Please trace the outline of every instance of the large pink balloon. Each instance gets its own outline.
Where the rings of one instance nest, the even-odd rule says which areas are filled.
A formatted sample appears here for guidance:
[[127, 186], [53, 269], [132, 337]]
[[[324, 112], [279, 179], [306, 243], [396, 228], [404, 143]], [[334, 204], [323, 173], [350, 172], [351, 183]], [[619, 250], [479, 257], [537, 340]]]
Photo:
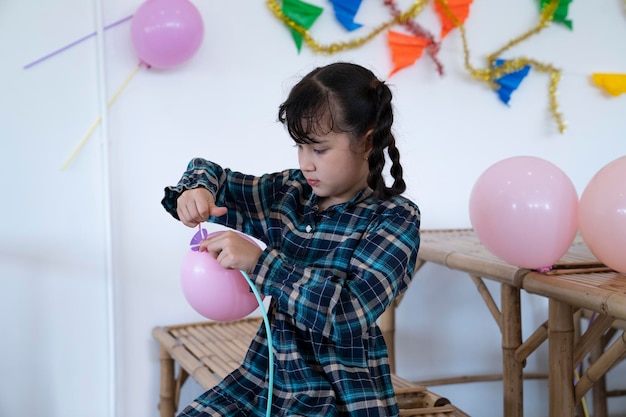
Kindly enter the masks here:
[[134, 48], [141, 61], [150, 66], [158, 68], [169, 68], [183, 63], [190, 59], [200, 47], [204, 33], [204, 28], [202, 18], [197, 8], [187, 0], [148, 0], [141, 5], [132, 18], [131, 27], [131, 36]]
[[591, 251], [598, 259], [609, 267], [619, 272], [626, 273], [626, 155], [609, 163], [596, 173], [585, 188], [580, 199], [580, 206], [579, 221], [581, 234], [585, 242]]
[[[229, 321], [243, 318], [260, 306], [247, 281], [239, 270], [224, 269], [210, 253], [190, 250], [184, 258], [181, 270], [181, 284], [184, 296], [193, 309], [206, 318], [218, 321]], [[217, 232], [210, 235], [223, 232]]]
[[575, 237], [578, 227], [578, 196], [573, 184], [564, 172], [553, 164], [540, 158], [525, 156], [507, 158], [492, 165], [477, 180], [472, 190], [470, 198], [470, 219], [477, 236], [486, 248], [502, 260], [519, 267], [533, 269], [548, 269], [567, 252]]

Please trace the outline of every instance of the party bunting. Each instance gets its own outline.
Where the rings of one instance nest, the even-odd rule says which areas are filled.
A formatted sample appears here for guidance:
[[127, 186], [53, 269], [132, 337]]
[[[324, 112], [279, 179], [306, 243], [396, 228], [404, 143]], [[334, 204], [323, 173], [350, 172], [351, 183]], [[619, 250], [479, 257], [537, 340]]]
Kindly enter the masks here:
[[[294, 22], [307, 30], [311, 28], [314, 23], [324, 10], [324, 9], [298, 0], [284, 0], [282, 4], [282, 10], [285, 15]], [[301, 50], [303, 39], [301, 34], [297, 31], [291, 28], [289, 28], [299, 53]]]
[[[502, 102], [508, 105], [512, 92], [517, 89], [522, 81], [527, 75], [531, 69], [531, 65], [525, 65], [522, 69], [508, 73], [496, 79], [495, 82], [499, 87], [497, 91], [499, 97]], [[498, 58], [493, 66], [498, 67], [502, 66], [506, 61]]]
[[[572, 28], [572, 21], [566, 18], [568, 17], [569, 5], [573, 0], [558, 0], [558, 4], [551, 19], [554, 21], [563, 24], [571, 30]], [[541, 0], [540, 6], [542, 11], [554, 0]]]
[[[459, 25], [463, 25], [469, 14], [470, 5], [472, 4], [473, 0], [447, 0], [447, 7], [449, 10], [449, 14], [445, 9], [443, 5], [439, 1], [435, 2], [435, 10], [439, 16], [442, 25], [441, 34], [441, 40], [453, 29]], [[449, 16], [450, 12], [454, 17]]]
[[346, 41], [324, 45], [320, 43], [312, 37], [307, 28], [295, 21], [285, 13], [282, 7], [278, 4], [277, 0], [266, 0], [266, 4], [276, 17], [289, 27], [289, 29], [298, 33], [313, 52], [317, 53], [334, 54], [343, 51], [356, 48], [361, 46], [368, 42], [392, 26], [398, 24], [402, 24], [418, 15], [422, 10], [429, 0], [416, 0], [405, 10], [390, 20], [383, 22], [372, 29], [366, 35]]
[[394, 66], [388, 77], [390, 77], [401, 69], [413, 65], [421, 56], [425, 47], [429, 45], [429, 40], [424, 38], [400, 33], [390, 30], [388, 33], [388, 44], [390, 48]]
[[[426, 48], [426, 51], [435, 64], [439, 75], [443, 75], [443, 66], [437, 55], [438, 55], [440, 48], [440, 43], [435, 39], [433, 34], [414, 20], [407, 20], [401, 23], [406, 29], [416, 37], [419, 37], [428, 40], [428, 44]], [[392, 15], [396, 17], [400, 15], [401, 12], [395, 0], [384, 0], [384, 5], [388, 6]]]
[[496, 81], [506, 75], [521, 70], [528, 65], [532, 66], [537, 71], [548, 74], [550, 78], [549, 89], [550, 110], [557, 124], [559, 132], [563, 133], [566, 129], [566, 124], [559, 110], [557, 98], [557, 90], [561, 75], [561, 71], [549, 64], [526, 58], [520, 58], [503, 61], [500, 66], [495, 66], [496, 57], [502, 56], [504, 52], [523, 41], [538, 34], [552, 23], [552, 18], [558, 6], [559, 0], [551, 0], [542, 11], [537, 26], [511, 40], [495, 52], [486, 56], [489, 63], [486, 69], [479, 69], [472, 66], [464, 25], [455, 16], [446, 0], [435, 0], [437, 6], [459, 30], [463, 46], [465, 65], [472, 77], [488, 84], [493, 89], [499, 88]]
[[361, 27], [362, 25], [354, 22], [355, 15], [359, 9], [361, 4], [361, 0], [329, 0], [333, 5], [336, 19], [349, 31], [352, 31]]
[[618, 96], [623, 93], [626, 93], [626, 74], [593, 73], [592, 78], [593, 82], [609, 94], [613, 96]]

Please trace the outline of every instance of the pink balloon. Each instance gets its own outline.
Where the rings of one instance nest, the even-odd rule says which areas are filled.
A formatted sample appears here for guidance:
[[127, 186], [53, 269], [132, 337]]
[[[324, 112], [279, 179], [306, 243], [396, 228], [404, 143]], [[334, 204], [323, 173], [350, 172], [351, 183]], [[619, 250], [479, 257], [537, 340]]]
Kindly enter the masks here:
[[580, 201], [579, 221], [581, 234], [585, 242], [593, 254], [602, 262], [609, 267], [619, 272], [626, 273], [626, 155], [611, 162], [598, 171], [592, 178], [583, 192]]
[[141, 5], [132, 18], [131, 27], [131, 36], [134, 48], [141, 61], [150, 66], [158, 68], [169, 68], [183, 63], [190, 59], [199, 48], [203, 38], [204, 30], [202, 18], [197, 8], [187, 0], [148, 0]]
[[[190, 250], [184, 258], [181, 270], [181, 284], [184, 296], [193, 309], [206, 318], [218, 321], [230, 321], [243, 318], [260, 306], [247, 281], [239, 270], [223, 268], [210, 253]], [[207, 236], [211, 236], [223, 232], [217, 232]]]
[[531, 269], [548, 269], [567, 252], [575, 237], [578, 227], [578, 197], [574, 185], [564, 172], [550, 162], [534, 157], [522, 156], [505, 159], [489, 167], [477, 180], [472, 190], [470, 198], [470, 220], [478, 238], [489, 251], [499, 258], [515, 266]]

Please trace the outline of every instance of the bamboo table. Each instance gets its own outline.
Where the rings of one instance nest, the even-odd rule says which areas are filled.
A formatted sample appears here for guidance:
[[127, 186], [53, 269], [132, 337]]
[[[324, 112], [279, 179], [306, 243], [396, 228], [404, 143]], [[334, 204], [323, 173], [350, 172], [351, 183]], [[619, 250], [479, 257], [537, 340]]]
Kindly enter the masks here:
[[[526, 359], [550, 336], [550, 362], [554, 364], [550, 370], [549, 376], [552, 417], [570, 415], [579, 397], [573, 397], [573, 363], [570, 359], [574, 342], [573, 333], [575, 308], [570, 306], [583, 307], [605, 314], [620, 317], [626, 312], [626, 284], [617, 286], [614, 279], [602, 282], [611, 282], [596, 289], [597, 295], [588, 300], [585, 296], [601, 282], [593, 281], [588, 286], [569, 284], [571, 272], [584, 272], [587, 278], [598, 264], [578, 235], [570, 249], [554, 267], [551, 275], [538, 273], [511, 265], [495, 257], [481, 243], [472, 229], [451, 229], [447, 230], [422, 230], [416, 273], [427, 262], [437, 263], [469, 274], [501, 331], [502, 347], [503, 415], [507, 417], [523, 417], [523, 369]], [[529, 286], [529, 292], [550, 298], [550, 319], [542, 324], [524, 341], [522, 337], [520, 292]], [[386, 330], [392, 368], [394, 364], [394, 355], [395, 309], [389, 309], [382, 318], [381, 327]], [[596, 331], [580, 341], [590, 346], [598, 341], [610, 320], [600, 320]], [[484, 278], [500, 283], [500, 308], [484, 283]], [[564, 386], [571, 387], [571, 392], [561, 392]], [[557, 364], [563, 361], [568, 363], [562, 367]], [[584, 353], [586, 349], [580, 348], [579, 355]], [[591, 385], [593, 380], [591, 374], [588, 378]], [[532, 373], [525, 377], [538, 377]], [[471, 377], [462, 380], [472, 381]]]
[[[503, 408], [505, 417], [523, 417], [523, 368], [526, 358], [547, 339], [547, 325], [539, 328], [527, 342], [522, 344], [520, 291], [522, 287], [522, 278], [530, 271], [513, 266], [497, 258], [484, 247], [471, 229], [461, 229], [457, 230], [422, 230], [416, 272], [426, 263], [430, 262], [446, 266], [452, 269], [468, 273], [490, 311], [502, 334], [502, 358]], [[485, 278], [499, 282], [501, 291], [499, 308], [484, 282]], [[388, 315], [394, 314], [393, 309], [389, 309]], [[394, 318], [384, 317], [392, 322]], [[441, 384], [453, 381], [440, 381]], [[471, 381], [469, 376], [465, 381]]]
[[[626, 319], [626, 276], [616, 271], [599, 271], [587, 273], [546, 274], [531, 272], [524, 279], [524, 289], [528, 292], [547, 297], [549, 301], [549, 350], [550, 370], [549, 374], [550, 416], [557, 417], [574, 414], [575, 407], [596, 382], [602, 381], [607, 371], [626, 356], [626, 337], [623, 329], [609, 347], [600, 351], [575, 385], [572, 382], [575, 369], [599, 342], [607, 331], [617, 323]], [[575, 339], [575, 312], [579, 308], [595, 311], [597, 315], [586, 331], [579, 339]], [[595, 416], [607, 414], [605, 401], [598, 401], [596, 395], [594, 402], [594, 412]], [[622, 322], [617, 327], [624, 327]]]

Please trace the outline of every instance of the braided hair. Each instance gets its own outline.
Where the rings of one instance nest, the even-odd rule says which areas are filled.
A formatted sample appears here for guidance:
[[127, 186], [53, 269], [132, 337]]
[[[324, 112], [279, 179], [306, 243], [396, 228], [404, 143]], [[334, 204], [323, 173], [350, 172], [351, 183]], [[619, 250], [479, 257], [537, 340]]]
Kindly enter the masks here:
[[[315, 69], [305, 76], [294, 86], [285, 102], [279, 106], [278, 119], [287, 129], [293, 140], [299, 144], [308, 144], [317, 142], [313, 136], [334, 132], [347, 134], [355, 146], [371, 139], [371, 149], [368, 159], [369, 173], [367, 182], [377, 198], [386, 200], [405, 191], [406, 185], [402, 177], [403, 170], [400, 164], [400, 155], [395, 143], [395, 138], [392, 132], [393, 115], [391, 90], [369, 70], [357, 64], [338, 62]], [[394, 183], [389, 187], [385, 183], [383, 173], [385, 162], [385, 148], [391, 162], [390, 172]]]

